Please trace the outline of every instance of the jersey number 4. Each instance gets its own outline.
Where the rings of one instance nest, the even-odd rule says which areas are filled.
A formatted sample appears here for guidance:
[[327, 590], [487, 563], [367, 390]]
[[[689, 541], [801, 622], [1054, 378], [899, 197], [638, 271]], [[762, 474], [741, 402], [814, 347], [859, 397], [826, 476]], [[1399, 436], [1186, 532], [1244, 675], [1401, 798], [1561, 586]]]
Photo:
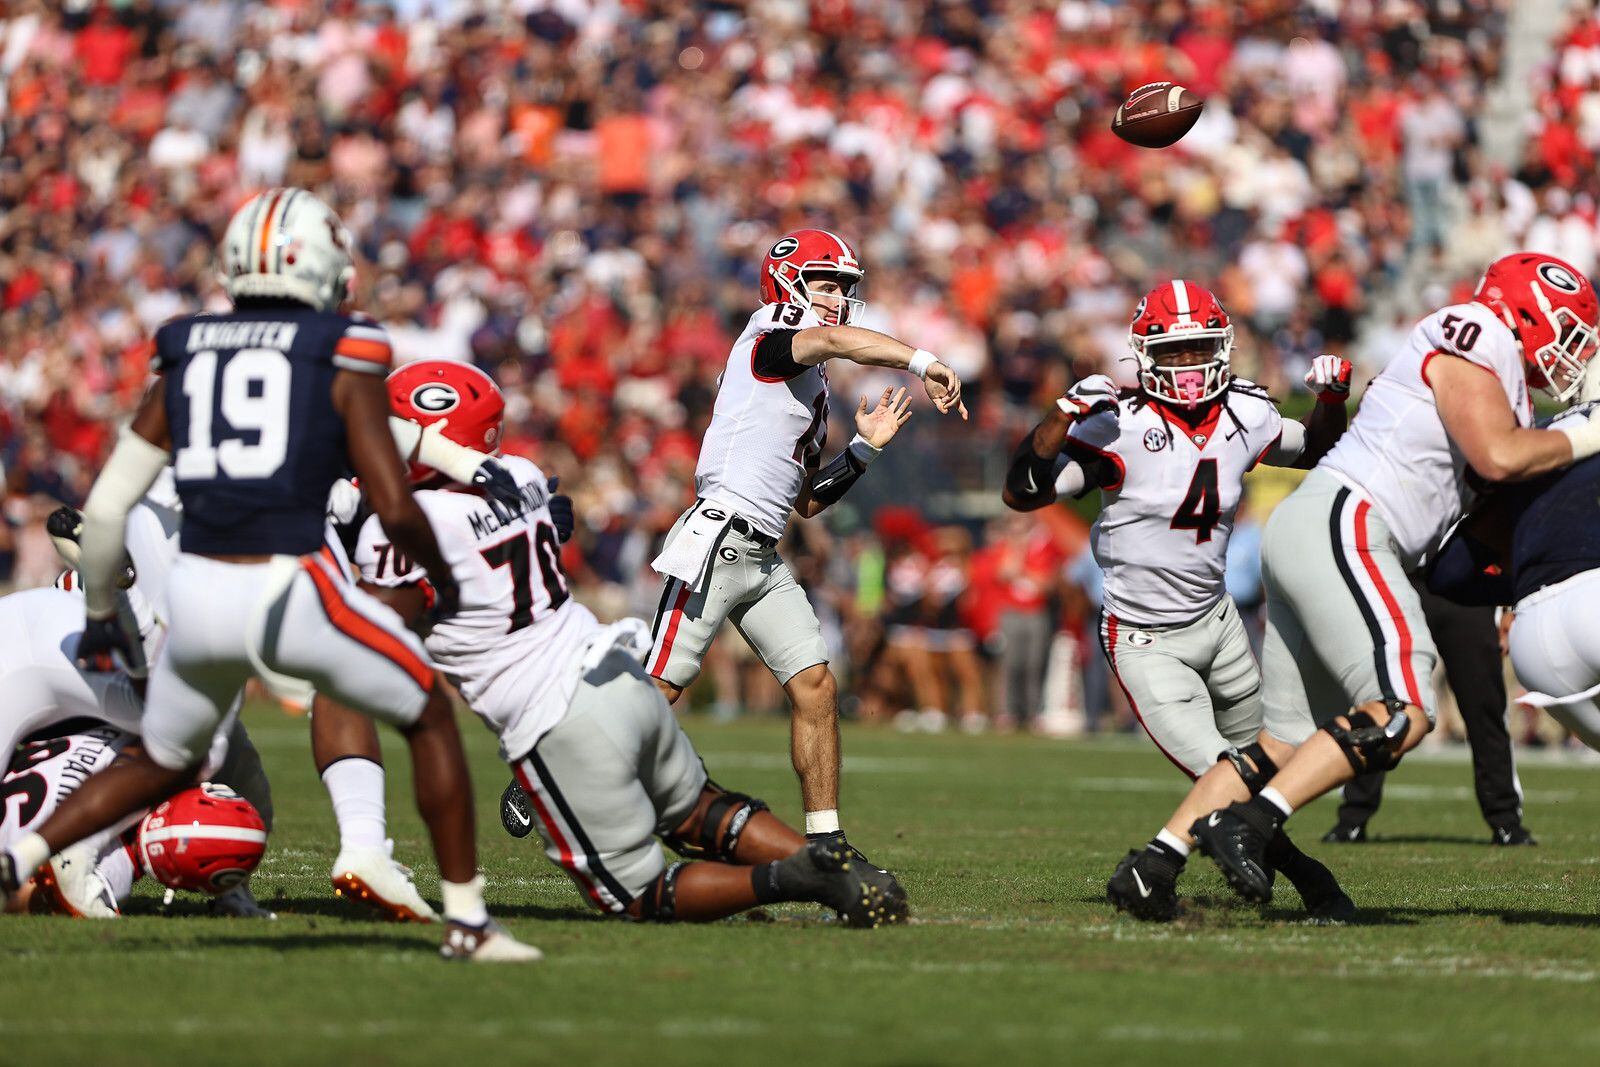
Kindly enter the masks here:
[[541, 579], [552, 610], [561, 606], [570, 596], [560, 560], [559, 542], [553, 526], [543, 523], [538, 523], [531, 538], [526, 531], [480, 552], [483, 558], [494, 569], [509, 568], [513, 587], [513, 609], [508, 633], [527, 627], [533, 622], [533, 593], [531, 581], [531, 558], [537, 556]]
[[1221, 517], [1220, 494], [1218, 487], [1217, 461], [1213, 459], [1204, 459], [1199, 462], [1184, 499], [1170, 523], [1172, 530], [1194, 530], [1197, 544], [1208, 542]]
[[[292, 368], [285, 354], [274, 349], [244, 349], [233, 354], [218, 373], [219, 355], [214, 349], [198, 352], [187, 362], [181, 384], [188, 406], [188, 441], [174, 456], [174, 471], [179, 480], [205, 480], [221, 475], [233, 479], [259, 479], [271, 477], [283, 464], [287, 455]], [[219, 410], [232, 432], [218, 435], [213, 418]], [[242, 438], [249, 434], [257, 436], [253, 444]]]

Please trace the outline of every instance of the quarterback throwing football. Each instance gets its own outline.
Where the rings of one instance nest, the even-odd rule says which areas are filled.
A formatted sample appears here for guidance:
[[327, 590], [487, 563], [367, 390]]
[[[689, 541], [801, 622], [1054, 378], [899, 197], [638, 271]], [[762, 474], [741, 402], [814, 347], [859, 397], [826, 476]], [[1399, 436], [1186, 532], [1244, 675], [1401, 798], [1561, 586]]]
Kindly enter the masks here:
[[805, 229], [788, 234], [774, 244], [761, 263], [761, 306], [753, 313], [729, 355], [696, 468], [696, 502], [675, 524], [653, 566], [666, 579], [653, 627], [648, 670], [670, 702], [696, 679], [708, 648], [724, 621], [732, 621], [786, 691], [792, 704], [792, 762], [800, 779], [808, 836], [841, 835], [837, 814], [840, 758], [835, 681], [816, 614], [776, 548], [791, 511], [809, 519], [841, 499], [910, 416], [904, 391], [886, 392], [871, 412], [864, 397], [856, 412], [857, 435], [831, 462], [820, 462], [829, 427], [829, 388], [826, 364], [831, 360], [909, 370], [921, 380], [939, 412], [965, 411], [958, 375], [931, 354], [880, 333], [851, 325], [864, 304], [854, 295], [864, 273], [852, 246], [828, 231]]
[[[1019, 511], [1043, 507], [1063, 491], [1079, 495], [1100, 488], [1104, 506], [1092, 530], [1092, 550], [1105, 575], [1101, 647], [1138, 720], [1163, 754], [1192, 780], [1255, 739], [1262, 725], [1261, 675], [1224, 579], [1226, 550], [1247, 472], [1259, 464], [1308, 468], [1330, 448], [1344, 429], [1351, 365], [1341, 357], [1319, 356], [1306, 378], [1320, 400], [1304, 424], [1285, 421], [1263, 389], [1231, 373], [1233, 330], [1228, 315], [1210, 291], [1182, 279], [1160, 285], [1139, 301], [1128, 336], [1139, 367], [1139, 389], [1122, 394], [1103, 374], [1079, 382], [1017, 449], [1006, 483], [1005, 502]], [[1140, 919], [1168, 921], [1177, 915], [1176, 880], [1191, 846], [1186, 826], [1168, 826], [1141, 852], [1130, 852], [1108, 884], [1109, 900]], [[1270, 859], [1294, 883], [1312, 914], [1343, 914], [1351, 905], [1327, 869], [1278, 835]], [[1058, 455], [1070, 457], [1058, 473]]]

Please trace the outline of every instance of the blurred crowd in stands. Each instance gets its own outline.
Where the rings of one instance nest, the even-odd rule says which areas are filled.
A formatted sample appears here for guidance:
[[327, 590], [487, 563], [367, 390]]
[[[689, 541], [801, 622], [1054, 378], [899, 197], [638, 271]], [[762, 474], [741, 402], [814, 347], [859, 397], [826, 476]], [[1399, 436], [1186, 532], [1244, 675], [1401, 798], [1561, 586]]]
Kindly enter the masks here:
[[[53, 500], [78, 501], [147, 376], [147, 333], [176, 312], [225, 304], [213, 274], [213, 245], [232, 209], [255, 189], [288, 183], [318, 190], [349, 222], [362, 256], [356, 303], [390, 329], [398, 356], [470, 359], [497, 377], [509, 398], [507, 449], [534, 457], [574, 492], [582, 524], [568, 564], [601, 611], [650, 615], [658, 586], [646, 563], [691, 494], [695, 456], [728, 348], [754, 306], [760, 254], [785, 229], [820, 224], [854, 241], [867, 267], [865, 323], [937, 352], [964, 376], [972, 423], [940, 418], [919, 398], [916, 447], [938, 456], [1003, 453], [1057, 394], [1088, 372], [1129, 378], [1125, 325], [1141, 292], [1175, 274], [1210, 284], [1239, 323], [1235, 366], [1287, 399], [1317, 352], [1346, 352], [1375, 373], [1387, 352], [1357, 340], [1367, 306], [1420, 254], [1467, 276], [1511, 241], [1541, 245], [1593, 268], [1600, 114], [1600, 26], [1590, 17], [1572, 27], [1541, 101], [1524, 166], [1497, 175], [1478, 158], [1478, 120], [1500, 67], [1506, 0], [728, 0], [120, 0], [7, 0], [0, 32], [0, 437], [8, 491], [0, 561], [18, 586], [49, 581], [55, 565], [38, 523]], [[995, 464], [933, 464], [956, 503], [928, 515], [885, 476], [837, 520], [796, 526], [789, 551], [828, 622], [855, 711], [915, 725], [1041, 726], [1048, 706], [1068, 729], [1119, 721], [1094, 636], [1096, 578], [1081, 517], [1062, 509], [1021, 519], [1000, 513]], [[1201, 124], [1175, 149], [1151, 153], [1116, 140], [1107, 123], [1128, 89], [1171, 78], [1206, 98]], [[782, 702], [736, 641], [720, 641], [698, 699], [725, 713]], [[882, 371], [834, 374], [837, 413], [884, 382]], [[1240, 589], [1260, 591], [1247, 531], [1237, 569]], [[1473, 213], [1451, 216], [1454, 190], [1466, 190]]]

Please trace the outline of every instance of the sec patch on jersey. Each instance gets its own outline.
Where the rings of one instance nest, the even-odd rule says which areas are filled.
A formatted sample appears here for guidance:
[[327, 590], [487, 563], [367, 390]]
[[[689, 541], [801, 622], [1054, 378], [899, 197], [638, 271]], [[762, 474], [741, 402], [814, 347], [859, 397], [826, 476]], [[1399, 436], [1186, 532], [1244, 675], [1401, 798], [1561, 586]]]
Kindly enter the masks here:
[[1136, 88], [1118, 109], [1111, 125], [1112, 131], [1128, 143], [1147, 148], [1164, 148], [1173, 145], [1193, 128], [1203, 109], [1203, 100], [1196, 94], [1184, 87], [1171, 82], [1155, 82]]

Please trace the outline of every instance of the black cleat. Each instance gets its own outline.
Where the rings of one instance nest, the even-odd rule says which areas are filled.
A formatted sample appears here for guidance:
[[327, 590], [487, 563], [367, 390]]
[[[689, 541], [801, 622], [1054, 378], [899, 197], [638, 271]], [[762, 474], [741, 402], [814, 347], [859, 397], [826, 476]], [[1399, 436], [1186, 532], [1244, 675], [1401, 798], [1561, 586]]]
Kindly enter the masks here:
[[889, 872], [869, 859], [857, 848], [848, 841], [843, 830], [825, 833], [806, 834], [807, 843], [818, 842], [829, 844], [839, 844], [848, 852], [851, 860], [868, 866], [886, 876]]
[[501, 795], [500, 814], [503, 827], [510, 836], [520, 839], [528, 836], [533, 830], [534, 811], [530, 799], [517, 781], [512, 780]]
[[895, 877], [865, 861], [841, 837], [808, 842], [807, 846], [785, 862], [808, 865], [820, 881], [817, 901], [836, 911], [847, 927], [868, 928], [904, 923], [909, 914], [909, 904], [905, 893]]
[[1332, 871], [1319, 861], [1302, 853], [1296, 865], [1296, 877], [1289, 879], [1301, 898], [1310, 919], [1318, 923], [1330, 923], [1345, 922], [1355, 917], [1356, 909], [1353, 900], [1345, 893]]
[[1539, 843], [1526, 828], [1518, 823], [1510, 826], [1493, 827], [1489, 845], [1494, 846], [1535, 846]]
[[1117, 867], [1107, 884], [1106, 899], [1120, 910], [1141, 921], [1154, 922], [1172, 922], [1179, 913], [1176, 879], [1182, 869], [1146, 847], [1142, 850], [1130, 850]]
[[1369, 840], [1365, 824], [1350, 824], [1339, 822], [1319, 839], [1324, 843], [1365, 843]]
[[1253, 903], [1266, 904], [1272, 901], [1273, 874], [1263, 858], [1268, 837], [1234, 811], [1235, 806], [1215, 811], [1191, 824], [1190, 832], [1197, 840], [1200, 851], [1212, 858], [1229, 884], [1240, 897]]

